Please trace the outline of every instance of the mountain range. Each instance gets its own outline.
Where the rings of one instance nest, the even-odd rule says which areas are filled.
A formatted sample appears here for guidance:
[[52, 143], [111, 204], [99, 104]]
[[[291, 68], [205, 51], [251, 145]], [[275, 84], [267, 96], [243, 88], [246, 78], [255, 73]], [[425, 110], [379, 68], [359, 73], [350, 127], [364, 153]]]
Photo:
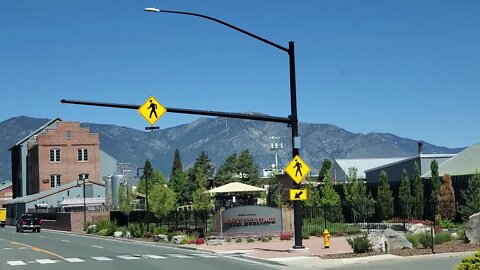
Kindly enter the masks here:
[[[291, 159], [291, 129], [284, 124], [247, 120], [219, 118], [200, 118], [190, 123], [156, 131], [143, 131], [115, 125], [91, 123], [82, 123], [81, 125], [100, 135], [100, 148], [120, 162], [130, 163], [135, 167], [143, 167], [146, 159], [151, 160], [153, 168], [161, 170], [168, 178], [171, 168], [175, 150], [179, 149], [184, 168], [191, 166], [199, 154], [204, 151], [208, 154], [215, 168], [219, 168], [229, 155], [248, 149], [254, 158], [259, 169], [270, 168], [275, 162], [275, 151], [271, 150], [272, 136], [281, 137], [276, 141], [283, 144], [283, 149], [277, 149], [279, 167], [285, 167]], [[314, 173], [318, 172], [324, 159], [347, 158], [373, 158], [406, 157], [418, 154], [417, 140], [399, 137], [389, 133], [371, 133], [365, 134], [353, 133], [332, 124], [299, 123], [299, 134], [301, 138], [301, 146], [300, 153], [302, 158], [310, 167]], [[0, 123], [0, 179], [11, 179], [11, 165], [9, 148], [48, 121], [48, 119], [42, 119], [25, 116], [21, 116], [8, 119]], [[462, 148], [450, 148], [438, 146], [423, 142], [424, 153], [458, 153]]]

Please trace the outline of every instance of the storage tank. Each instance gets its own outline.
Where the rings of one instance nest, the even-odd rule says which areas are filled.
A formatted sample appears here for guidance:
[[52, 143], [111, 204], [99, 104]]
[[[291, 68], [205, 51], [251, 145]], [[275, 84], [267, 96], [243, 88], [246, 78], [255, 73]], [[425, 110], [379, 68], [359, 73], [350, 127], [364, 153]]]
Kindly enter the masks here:
[[119, 187], [122, 182], [123, 184], [124, 178], [125, 180], [125, 175], [113, 175], [111, 178], [111, 192], [110, 190], [111, 198], [111, 209], [113, 210], [117, 210], [118, 208], [118, 201]]

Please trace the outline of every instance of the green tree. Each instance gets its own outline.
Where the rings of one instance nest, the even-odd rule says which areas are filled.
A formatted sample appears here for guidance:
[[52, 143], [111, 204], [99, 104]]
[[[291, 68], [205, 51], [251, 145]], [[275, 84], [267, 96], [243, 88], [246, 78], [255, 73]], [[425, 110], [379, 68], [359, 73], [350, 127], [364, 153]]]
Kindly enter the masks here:
[[118, 195], [118, 199], [119, 201], [118, 206], [118, 210], [121, 212], [129, 219], [130, 214], [133, 210], [134, 206], [133, 204], [134, 196], [131, 187], [124, 183], [122, 183], [119, 188]]
[[193, 166], [188, 171], [188, 188], [187, 195], [188, 193], [187, 200], [190, 202], [194, 201], [193, 200], [193, 193], [198, 189], [197, 182], [197, 172], [200, 171], [206, 176], [207, 180], [213, 176], [213, 167], [211, 164], [210, 158], [208, 156], [205, 152], [201, 152], [197, 158]]
[[467, 189], [461, 191], [461, 197], [465, 200], [465, 204], [460, 207], [460, 211], [464, 220], [467, 220], [471, 215], [475, 213], [480, 212], [480, 173], [476, 172], [469, 180]]
[[310, 207], [312, 208], [321, 206], [320, 199], [321, 201], [319, 189], [313, 185], [312, 180], [311, 182], [310, 176], [307, 176], [305, 180], [306, 181], [305, 188], [307, 192], [307, 198], [304, 203], [305, 207]]
[[409, 178], [406, 170], [404, 169], [403, 168], [402, 177], [402, 178], [399, 190], [399, 197], [398, 197], [402, 212], [402, 217], [406, 218], [410, 218], [411, 217], [412, 205], [413, 198], [411, 194], [411, 190]]
[[280, 207], [285, 204], [286, 200], [283, 192], [283, 188], [275, 173], [272, 173], [269, 178], [269, 185], [267, 201], [267, 205], [271, 207]]
[[452, 220], [456, 215], [456, 203], [454, 190], [453, 188], [451, 176], [447, 174], [445, 174], [442, 179], [442, 183], [440, 189], [438, 201], [439, 205], [439, 213], [442, 218]]
[[414, 165], [413, 178], [412, 186], [413, 190], [413, 216], [418, 219], [422, 219], [423, 218], [424, 210], [424, 186], [421, 177], [420, 167], [416, 161]]
[[186, 172], [182, 170], [176, 170], [170, 178], [169, 185], [168, 183], [169, 188], [173, 190], [176, 194], [177, 200], [178, 203], [182, 205], [186, 204], [189, 200], [188, 187], [188, 177]]
[[438, 164], [436, 160], [433, 160], [430, 167], [431, 173], [431, 187], [432, 187], [430, 200], [432, 204], [432, 206], [436, 208], [437, 207], [438, 199], [438, 195], [440, 191], [440, 182], [438, 170]]
[[377, 206], [381, 220], [386, 220], [392, 217], [394, 213], [394, 200], [388, 178], [388, 176], [385, 170], [381, 170], [379, 177], [379, 183], [377, 193]]
[[157, 218], [161, 218], [165, 216], [172, 211], [176, 209], [176, 201], [177, 201], [175, 192], [169, 188], [165, 183], [156, 183], [152, 188], [149, 194], [149, 208], [154, 214]]
[[238, 158], [237, 163], [238, 174], [240, 175], [241, 181], [243, 183], [255, 186], [258, 185], [259, 180], [258, 173], [258, 169], [254, 162], [253, 156], [250, 154], [248, 150], [243, 150], [240, 154]]
[[175, 173], [177, 171], [183, 171], [183, 167], [181, 159], [179, 150], [177, 148], [175, 151], [174, 158], [170, 175], [171, 178]]
[[[146, 194], [146, 190], [150, 191], [156, 183], [165, 183], [165, 178], [163, 174], [159, 171], [155, 171], [152, 167], [152, 166], [149, 160], [147, 159], [144, 166], [143, 174], [138, 182], [136, 191], [143, 194]], [[148, 183], [148, 187], [146, 186]]]
[[196, 176], [197, 187], [199, 187], [195, 191], [193, 195], [193, 208], [196, 210], [209, 210], [212, 206], [210, 193], [208, 193], [207, 188], [207, 179], [205, 175], [202, 170], [198, 170]]
[[215, 183], [219, 185], [224, 185], [228, 183], [236, 181], [236, 175], [238, 170], [237, 167], [237, 157], [236, 153], [233, 154], [227, 157], [223, 165], [221, 165], [216, 175], [215, 176]]
[[357, 168], [349, 168], [349, 179], [348, 183], [344, 184], [345, 199], [347, 206], [351, 209], [355, 222], [359, 220], [361, 221], [365, 221], [372, 216], [374, 212], [375, 201], [372, 197], [370, 192], [367, 196], [366, 185], [361, 181], [357, 179]]
[[[343, 212], [341, 206], [341, 201], [340, 196], [335, 190], [333, 186], [333, 182], [329, 174], [327, 173], [324, 178], [323, 185], [321, 188], [321, 194], [320, 205], [324, 213], [324, 217], [331, 222], [343, 222]], [[310, 194], [307, 195], [310, 196]]]
[[328, 159], [324, 159], [322, 165], [321, 169], [318, 176], [318, 182], [323, 182], [326, 175], [329, 174], [329, 171], [332, 165], [332, 162]]

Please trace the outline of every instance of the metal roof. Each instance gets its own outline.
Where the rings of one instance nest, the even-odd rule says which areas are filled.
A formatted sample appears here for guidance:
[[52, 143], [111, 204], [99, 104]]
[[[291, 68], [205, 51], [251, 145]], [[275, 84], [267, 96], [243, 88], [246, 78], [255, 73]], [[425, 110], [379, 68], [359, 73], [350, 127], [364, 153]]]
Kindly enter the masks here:
[[[438, 172], [440, 176], [447, 174], [451, 176], [462, 175], [470, 175], [480, 171], [480, 144], [475, 144], [465, 149], [456, 155], [443, 163], [439, 165]], [[431, 170], [425, 174], [421, 177], [427, 178], [431, 178]]]
[[405, 157], [401, 158], [376, 158], [354, 159], [335, 159], [335, 161], [342, 169], [348, 175], [348, 170], [353, 167], [357, 169], [357, 178], [363, 179], [367, 178], [365, 172], [369, 170], [383, 165], [392, 163], [400, 161], [406, 159]]
[[0, 190], [2, 190], [8, 188], [12, 186], [12, 182], [10, 181], [6, 181], [4, 182], [0, 182]]
[[[3, 202], [1, 203], [4, 205], [19, 203], [29, 203], [49, 196], [78, 186], [76, 181], [73, 182], [70, 182], [55, 188], [50, 189], [39, 193], [28, 195], [29, 196], [18, 197], [14, 199]], [[94, 184], [101, 186], [105, 186], [103, 184], [99, 184], [99, 183], [86, 180], [85, 183], [89, 183]]]
[[451, 158], [458, 154], [422, 154], [416, 156], [404, 158], [398, 160], [391, 163], [384, 164], [380, 166], [371, 168], [365, 171], [365, 172], [369, 172], [374, 170], [378, 170], [384, 168], [397, 164], [401, 163], [415, 159], [419, 158], [422, 159], [426, 159], [445, 158]]

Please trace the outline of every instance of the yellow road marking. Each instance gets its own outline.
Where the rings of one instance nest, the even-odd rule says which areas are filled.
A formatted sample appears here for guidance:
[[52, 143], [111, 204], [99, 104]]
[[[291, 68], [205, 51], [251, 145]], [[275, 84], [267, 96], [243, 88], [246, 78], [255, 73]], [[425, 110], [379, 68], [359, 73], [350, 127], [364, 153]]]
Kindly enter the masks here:
[[40, 248], [36, 247], [21, 243], [13, 241], [11, 241], [12, 244], [24, 246], [29, 248], [33, 250], [34, 251], [43, 253], [48, 254], [55, 257], [62, 259], [66, 259], [65, 258], [57, 254]]

